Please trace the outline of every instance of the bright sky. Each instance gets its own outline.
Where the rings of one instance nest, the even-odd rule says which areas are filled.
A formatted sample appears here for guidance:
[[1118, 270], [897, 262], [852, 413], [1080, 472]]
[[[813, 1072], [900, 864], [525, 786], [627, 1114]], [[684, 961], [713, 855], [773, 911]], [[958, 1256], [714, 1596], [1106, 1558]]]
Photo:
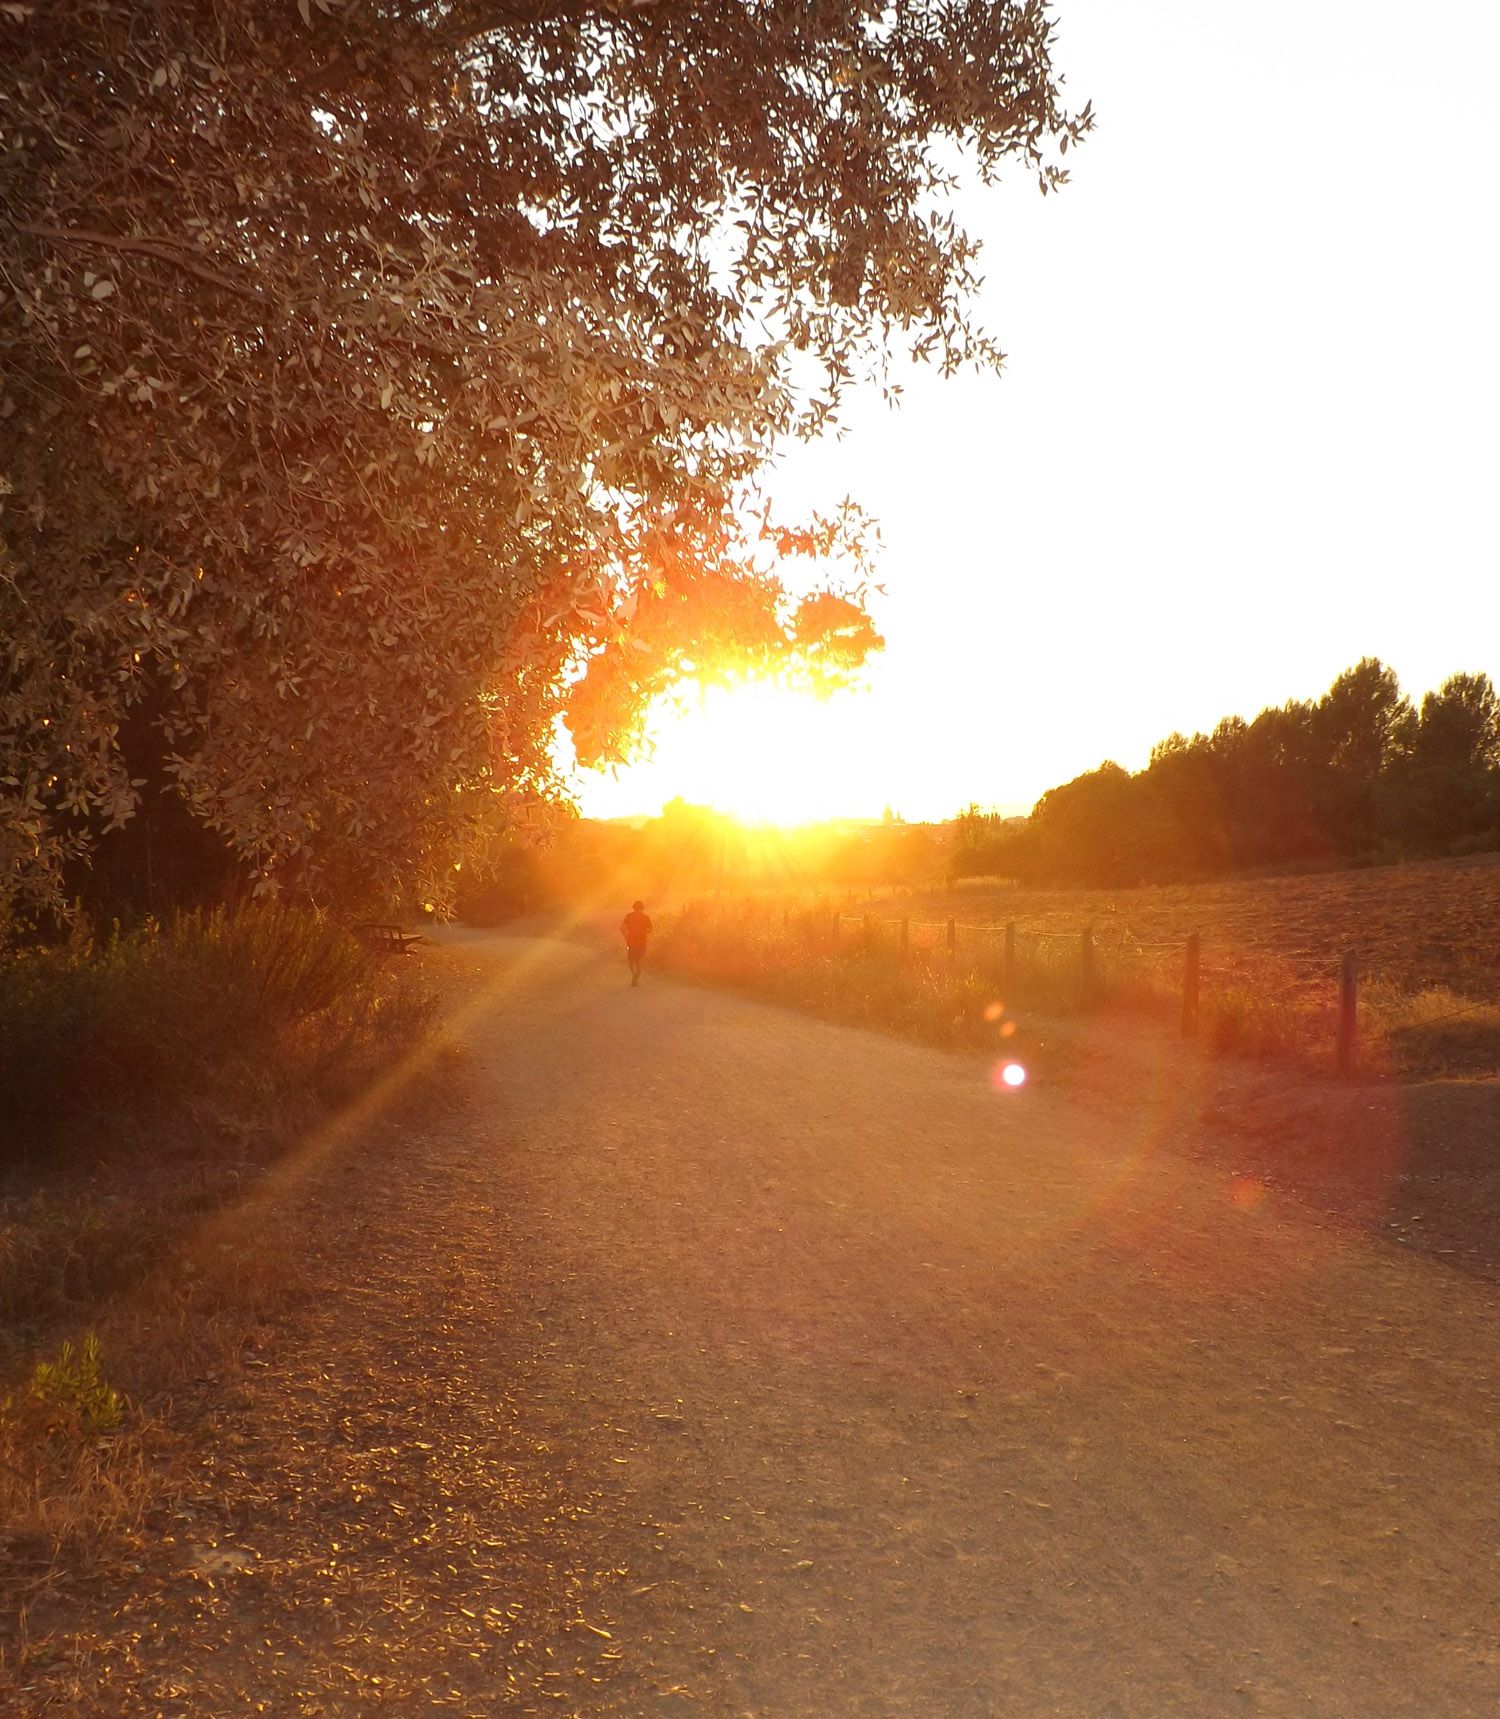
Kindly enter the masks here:
[[1461, 668], [1500, 674], [1499, 436], [1500, 290], [1496, 220], [1500, 159], [1490, 88], [1500, 57], [1500, 5], [1462, 0], [1433, 11], [1390, 0], [1265, 0], [1253, 7], [1185, 0], [1057, 0], [1058, 56], [1074, 106], [1092, 98], [1100, 120], [1061, 196], [1042, 199], [1024, 176], [996, 192], [965, 194], [963, 216], [987, 241], [982, 316], [1010, 355], [1003, 378], [909, 375], [902, 409], [856, 401], [842, 440], [790, 452], [773, 484], [785, 512], [854, 495], [879, 515], [885, 540], [877, 621], [889, 642], [860, 689], [819, 705], [761, 689], [658, 720], [656, 755], [581, 794], [592, 815], [653, 812], [672, 794], [772, 817], [876, 814], [888, 802], [909, 818], [945, 816], [970, 801], [1013, 808], [1108, 757], [1138, 768], [1156, 739], [1321, 690], [1360, 655], [1380, 655], [1415, 697]]

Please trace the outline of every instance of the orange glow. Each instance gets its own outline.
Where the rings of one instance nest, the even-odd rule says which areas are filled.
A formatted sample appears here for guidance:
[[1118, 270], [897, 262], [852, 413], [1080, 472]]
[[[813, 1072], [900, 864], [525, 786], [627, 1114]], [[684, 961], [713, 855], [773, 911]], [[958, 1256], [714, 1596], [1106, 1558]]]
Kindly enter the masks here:
[[607, 817], [654, 812], [674, 797], [713, 808], [745, 823], [795, 827], [839, 817], [877, 815], [890, 796], [891, 760], [863, 731], [863, 704], [857, 692], [835, 692], [830, 697], [767, 680], [744, 680], [726, 685], [689, 684], [677, 692], [657, 698], [647, 717], [645, 754], [614, 776], [587, 770], [579, 773], [579, 799], [586, 816]]

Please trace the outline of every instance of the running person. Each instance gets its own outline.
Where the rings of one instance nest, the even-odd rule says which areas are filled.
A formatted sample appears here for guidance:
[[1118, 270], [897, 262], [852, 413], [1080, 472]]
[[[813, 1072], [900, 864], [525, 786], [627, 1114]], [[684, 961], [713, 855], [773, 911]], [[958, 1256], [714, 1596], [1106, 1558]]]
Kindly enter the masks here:
[[637, 899], [621, 924], [621, 931], [625, 941], [632, 986], [638, 986], [652, 928], [652, 922], [645, 912], [643, 902]]

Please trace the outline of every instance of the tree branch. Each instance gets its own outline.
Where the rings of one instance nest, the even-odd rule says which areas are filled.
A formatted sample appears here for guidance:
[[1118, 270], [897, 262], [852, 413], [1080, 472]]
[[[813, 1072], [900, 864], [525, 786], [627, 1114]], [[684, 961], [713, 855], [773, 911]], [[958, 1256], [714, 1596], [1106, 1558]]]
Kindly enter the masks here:
[[91, 229], [75, 228], [68, 229], [18, 223], [15, 230], [47, 241], [85, 245], [146, 255], [192, 274], [229, 292], [263, 302], [266, 296], [257, 289], [220, 272], [186, 254], [171, 241], [117, 235]]

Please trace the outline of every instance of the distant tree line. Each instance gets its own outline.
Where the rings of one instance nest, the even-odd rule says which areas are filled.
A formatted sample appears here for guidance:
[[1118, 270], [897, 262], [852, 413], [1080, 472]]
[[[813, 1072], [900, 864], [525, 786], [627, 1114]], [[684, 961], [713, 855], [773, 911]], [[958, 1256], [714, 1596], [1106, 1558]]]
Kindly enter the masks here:
[[1486, 673], [1455, 674], [1415, 705], [1402, 692], [1393, 670], [1367, 657], [1337, 677], [1323, 698], [1264, 709], [1254, 720], [1227, 717], [1209, 734], [1173, 734], [1153, 748], [1148, 767], [1132, 774], [1111, 761], [1045, 794], [1027, 818], [969, 831], [952, 856], [955, 875], [1004, 875], [1024, 881], [1114, 885], [1185, 880], [1237, 870], [1445, 855], [1500, 849], [1500, 698]]
[[486, 863], [466, 871], [456, 902], [460, 916], [473, 924], [495, 923], [531, 909], [601, 899], [613, 904], [644, 895], [650, 905], [676, 904], [697, 895], [867, 890], [940, 878], [944, 846], [941, 826], [907, 823], [895, 817], [865, 824], [834, 821], [787, 829], [747, 826], [732, 816], [678, 798], [668, 803], [658, 817], [631, 822], [563, 821], [544, 844], [519, 839], [497, 848]]

